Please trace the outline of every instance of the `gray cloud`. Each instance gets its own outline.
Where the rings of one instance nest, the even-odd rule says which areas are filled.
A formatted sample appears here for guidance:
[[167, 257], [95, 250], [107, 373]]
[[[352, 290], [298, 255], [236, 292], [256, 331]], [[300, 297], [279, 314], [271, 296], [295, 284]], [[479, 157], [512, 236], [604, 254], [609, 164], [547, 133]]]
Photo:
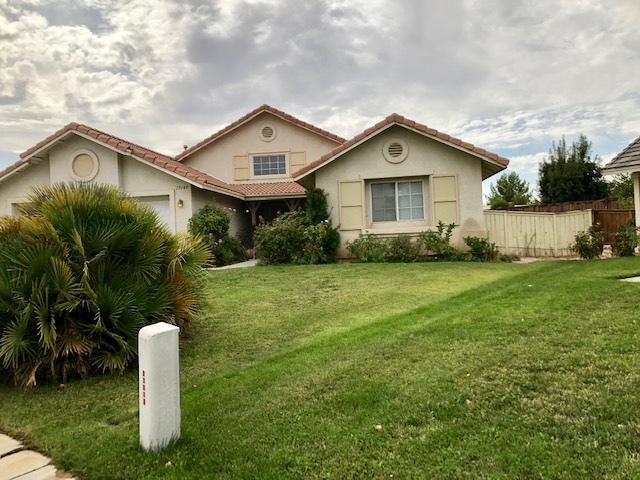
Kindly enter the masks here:
[[512, 168], [530, 176], [553, 140], [585, 133], [593, 142], [595, 152], [605, 156], [622, 149], [640, 133], [640, 30], [640, 12], [634, 0], [604, 3], [597, 0], [520, 2], [491, 0], [481, 2], [425, 0], [323, 0], [304, 2], [289, 0], [144, 0], [124, 1], [92, 0], [46, 0], [0, 3], [0, 149], [21, 152], [71, 120], [81, 121], [167, 153], [178, 153], [183, 143], [192, 144], [265, 102], [343, 136], [352, 136], [394, 111], [514, 159]]

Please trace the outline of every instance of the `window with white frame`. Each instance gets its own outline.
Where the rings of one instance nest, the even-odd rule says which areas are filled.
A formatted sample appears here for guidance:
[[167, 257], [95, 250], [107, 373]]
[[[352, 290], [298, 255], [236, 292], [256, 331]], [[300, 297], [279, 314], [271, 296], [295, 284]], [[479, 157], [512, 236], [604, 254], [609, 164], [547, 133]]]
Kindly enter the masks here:
[[371, 183], [372, 209], [372, 222], [399, 221], [424, 220], [423, 182], [419, 180], [417, 181], [402, 181]]
[[253, 156], [253, 176], [278, 175], [282, 175], [286, 174], [286, 156], [283, 154], [276, 154], [272, 155], [257, 155]]

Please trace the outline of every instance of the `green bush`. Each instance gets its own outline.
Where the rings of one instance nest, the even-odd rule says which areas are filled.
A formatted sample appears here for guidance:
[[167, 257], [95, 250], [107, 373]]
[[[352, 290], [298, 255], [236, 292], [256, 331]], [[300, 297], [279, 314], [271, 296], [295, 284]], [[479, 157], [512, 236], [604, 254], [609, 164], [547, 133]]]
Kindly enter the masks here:
[[211, 251], [213, 258], [213, 264], [217, 267], [240, 262], [246, 260], [246, 251], [241, 242], [236, 238], [229, 236], [230, 215], [226, 211], [215, 205], [207, 204], [188, 220], [188, 230], [192, 235], [201, 236]]
[[43, 380], [65, 381], [69, 378], [84, 377], [97, 372], [121, 372], [137, 359], [137, 330], [148, 324], [165, 321], [186, 330], [200, 310], [202, 295], [202, 264], [208, 260], [208, 254], [201, 240], [188, 236], [179, 237], [169, 233], [149, 207], [128, 198], [113, 186], [59, 184], [34, 189], [27, 203], [20, 208], [25, 216], [0, 219], [0, 371], [12, 377], [15, 383], [30, 387]]
[[466, 245], [470, 248], [470, 252], [473, 258], [479, 261], [493, 261], [497, 259], [499, 253], [495, 244], [490, 242], [485, 238], [481, 238], [473, 236], [470, 236], [463, 239]]
[[420, 259], [421, 247], [420, 241], [414, 241], [407, 235], [400, 235], [390, 238], [387, 242], [387, 256], [389, 261], [394, 262], [410, 263], [418, 261]]
[[305, 209], [307, 218], [308, 225], [316, 225], [329, 219], [329, 215], [327, 195], [322, 189], [317, 188], [307, 190], [306, 195], [306, 205]]
[[333, 263], [337, 261], [337, 249], [340, 242], [340, 238], [338, 230], [332, 227], [330, 220], [324, 220], [317, 224], [306, 227], [304, 231], [304, 257], [305, 263], [317, 264], [322, 263]]
[[436, 259], [453, 260], [460, 257], [460, 253], [456, 248], [451, 245], [451, 240], [452, 232], [455, 227], [454, 223], [446, 225], [440, 220], [437, 225], [437, 231], [425, 231], [420, 234], [420, 239], [427, 253], [436, 257]]
[[604, 237], [598, 229], [598, 225], [593, 225], [589, 227], [587, 232], [579, 232], [575, 237], [575, 243], [570, 246], [571, 249], [577, 253], [582, 259], [588, 259], [597, 258], [600, 254], [604, 240]]
[[292, 212], [288, 212], [277, 217], [270, 223], [257, 226], [254, 233], [254, 242], [256, 250], [260, 263], [269, 265], [271, 264], [301, 263], [305, 254], [303, 252], [305, 241], [305, 229], [304, 214]]
[[503, 254], [499, 254], [498, 259], [499, 262], [510, 263], [521, 260], [520, 259], [520, 257], [516, 254], [510, 254], [507, 253]]
[[316, 189], [307, 190], [307, 198], [306, 211], [298, 210], [282, 214], [269, 224], [260, 225], [255, 228], [253, 239], [257, 254], [261, 264], [311, 263], [309, 264], [328, 263], [337, 261], [337, 251], [340, 241], [339, 229], [333, 227], [328, 212], [327, 196], [322, 189]]
[[388, 251], [388, 243], [386, 239], [372, 234], [360, 234], [358, 238], [352, 241], [347, 241], [346, 248], [350, 256], [355, 258], [356, 261], [361, 262], [386, 262]]
[[635, 248], [638, 244], [639, 237], [638, 236], [638, 231], [635, 225], [635, 220], [630, 220], [629, 222], [623, 225], [619, 226], [614, 235], [615, 251], [617, 256], [633, 256]]

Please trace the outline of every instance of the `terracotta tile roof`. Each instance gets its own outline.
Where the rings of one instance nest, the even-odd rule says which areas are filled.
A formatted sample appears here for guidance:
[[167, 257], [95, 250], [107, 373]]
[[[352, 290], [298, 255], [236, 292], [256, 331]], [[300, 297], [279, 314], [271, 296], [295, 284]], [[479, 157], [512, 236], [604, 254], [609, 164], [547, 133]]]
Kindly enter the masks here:
[[610, 161], [607, 165], [603, 167], [603, 172], [607, 174], [610, 170], [612, 173], [620, 173], [628, 171], [640, 171], [640, 137], [638, 137], [620, 153]]
[[76, 123], [70, 123], [64, 127], [27, 150], [20, 154], [20, 160], [0, 173], [0, 179], [25, 164], [31, 155], [52, 144], [57, 140], [69, 133], [77, 132], [92, 138], [124, 154], [129, 155], [173, 173], [191, 182], [205, 187], [214, 187], [227, 191], [234, 196], [242, 198], [244, 194], [235, 186], [218, 179], [174, 160], [170, 157], [133, 143], [85, 125]]
[[321, 157], [302, 168], [293, 174], [294, 179], [298, 179], [304, 176], [311, 171], [328, 162], [355, 145], [367, 138], [378, 133], [387, 126], [394, 124], [403, 125], [410, 128], [445, 142], [456, 146], [473, 154], [482, 156], [492, 160], [504, 167], [508, 166], [509, 160], [494, 153], [488, 151], [424, 125], [395, 113], [390, 115], [383, 120], [347, 141], [343, 143]]
[[61, 137], [69, 131], [77, 131], [83, 134], [87, 135], [113, 147], [125, 153], [129, 150], [137, 157], [142, 158], [145, 156], [157, 157], [167, 159], [172, 159], [170, 157], [133, 143], [114, 136], [82, 124], [73, 122], [68, 124], [64, 127], [33, 146], [24, 152], [20, 154], [20, 158], [24, 158], [34, 153], [45, 146]]
[[253, 196], [284, 195], [295, 194], [305, 194], [306, 189], [300, 185], [294, 182], [271, 182], [267, 183], [260, 183], [238, 184], [232, 186], [248, 197]]
[[277, 116], [284, 120], [332, 140], [339, 144], [347, 140], [325, 130], [303, 121], [284, 112], [276, 109], [266, 104], [265, 104], [250, 112], [234, 122], [189, 148], [174, 157], [174, 159], [180, 161], [192, 153], [211, 143], [243, 124], [247, 122], [262, 112], [268, 112]]

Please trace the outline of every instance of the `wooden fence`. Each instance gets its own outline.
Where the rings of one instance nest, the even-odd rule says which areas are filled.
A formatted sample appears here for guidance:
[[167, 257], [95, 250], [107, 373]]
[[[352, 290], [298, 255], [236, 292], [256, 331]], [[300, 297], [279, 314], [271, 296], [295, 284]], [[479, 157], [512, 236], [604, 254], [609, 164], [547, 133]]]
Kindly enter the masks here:
[[598, 223], [605, 236], [605, 243], [613, 244], [613, 234], [619, 226], [636, 217], [633, 210], [587, 210], [562, 213], [485, 210], [485, 218], [489, 241], [495, 243], [500, 252], [533, 257], [560, 257], [576, 255], [570, 250], [570, 245], [575, 242], [575, 235], [581, 231], [586, 231], [593, 223]]
[[500, 252], [532, 257], [558, 257], [574, 255], [569, 246], [573, 241], [577, 232], [587, 230], [592, 223], [592, 215], [590, 210], [565, 213], [497, 211], [487, 210], [485, 216], [489, 241], [495, 243]]
[[599, 229], [604, 233], [604, 243], [609, 244], [614, 244], [614, 234], [618, 227], [625, 224], [635, 218], [635, 210], [593, 210], [592, 222], [599, 225]]
[[548, 212], [559, 213], [580, 210], [580, 211], [589, 210], [605, 210], [618, 209], [618, 201], [614, 199], [603, 199], [599, 200], [594, 200], [567, 202], [542, 204], [535, 205], [517, 206], [510, 207], [508, 211], [533, 212]]

